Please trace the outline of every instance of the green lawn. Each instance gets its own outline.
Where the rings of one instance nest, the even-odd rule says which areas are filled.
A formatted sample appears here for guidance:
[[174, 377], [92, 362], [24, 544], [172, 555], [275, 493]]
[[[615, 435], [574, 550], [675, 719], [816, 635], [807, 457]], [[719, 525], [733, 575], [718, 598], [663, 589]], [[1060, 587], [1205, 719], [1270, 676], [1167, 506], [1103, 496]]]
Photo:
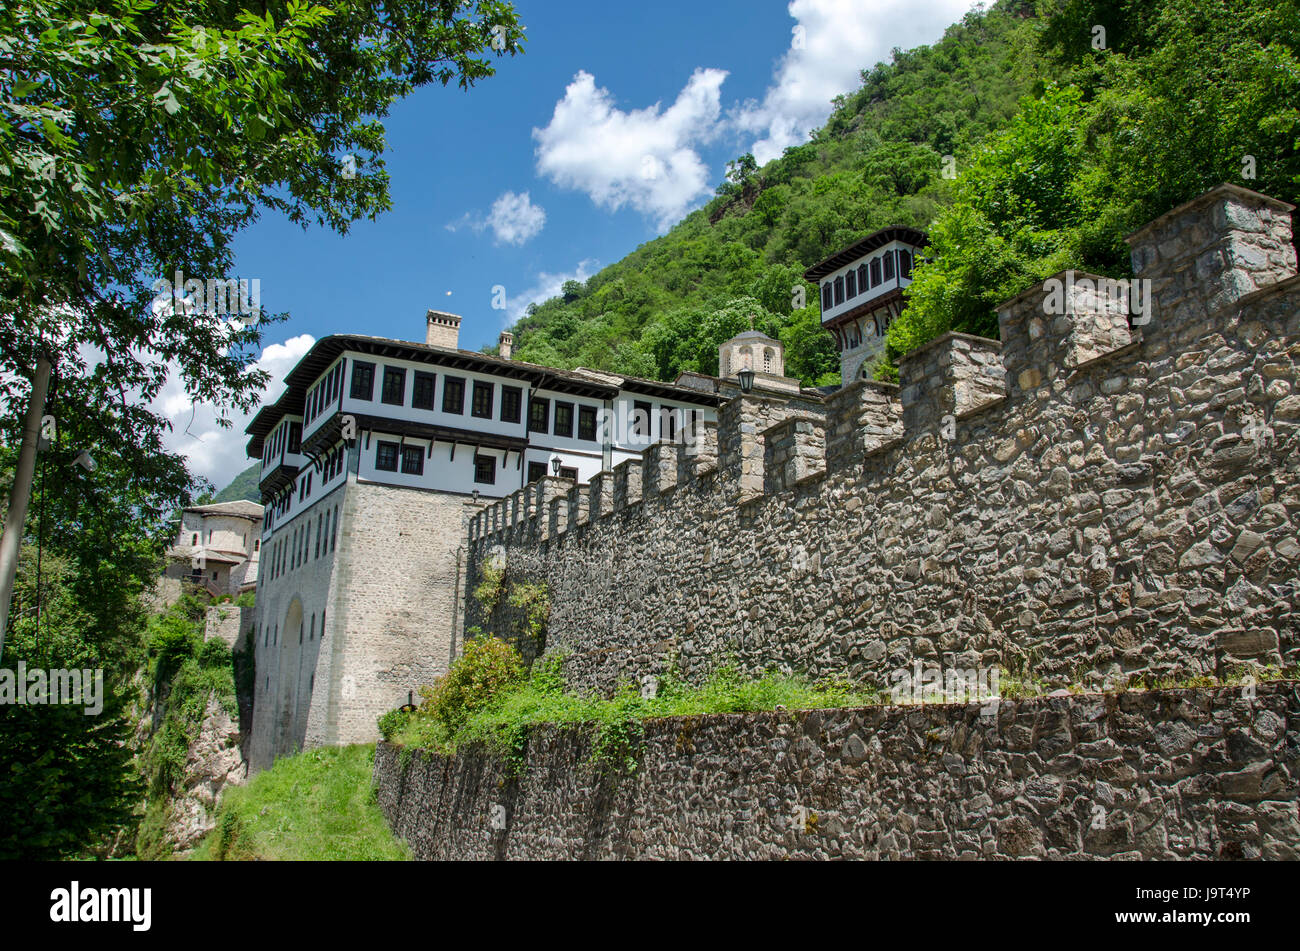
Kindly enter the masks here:
[[372, 789], [373, 744], [317, 749], [279, 760], [272, 769], [257, 775], [247, 786], [228, 788], [221, 798], [215, 827], [191, 856], [198, 860], [411, 860], [409, 848], [393, 837], [375, 801]]

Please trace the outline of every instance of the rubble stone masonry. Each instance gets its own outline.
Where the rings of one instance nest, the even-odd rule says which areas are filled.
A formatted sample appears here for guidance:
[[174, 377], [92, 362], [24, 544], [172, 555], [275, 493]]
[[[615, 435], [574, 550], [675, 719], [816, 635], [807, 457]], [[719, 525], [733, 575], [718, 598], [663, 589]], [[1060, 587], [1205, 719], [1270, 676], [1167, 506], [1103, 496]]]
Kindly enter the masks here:
[[600, 774], [590, 764], [592, 733], [580, 726], [548, 726], [531, 732], [521, 773], [509, 775], [501, 758], [472, 750], [448, 757], [379, 744], [375, 770], [380, 808], [419, 859], [956, 859], [1300, 859], [1296, 777], [1300, 764], [1300, 693], [1295, 683], [1261, 684], [1249, 700], [1238, 687], [1041, 698], [981, 705], [937, 705], [701, 716], [648, 721], [635, 773]]
[[[692, 681], [729, 658], [750, 674], [774, 666], [819, 677], [844, 676], [885, 685], [888, 672], [920, 662], [959, 667], [1001, 667], [1058, 683], [1121, 684], [1133, 674], [1176, 677], [1228, 673], [1240, 663], [1291, 665], [1300, 662], [1296, 604], [1300, 550], [1300, 287], [1288, 205], [1227, 184], [1163, 216], [1130, 238], [1135, 276], [1151, 286], [1149, 311], [1132, 322], [1099, 292], [1096, 275], [1064, 274], [1028, 290], [1000, 308], [1001, 343], [950, 333], [902, 359], [899, 386], [856, 382], [830, 398], [744, 395], [723, 406], [716, 433], [702, 432], [702, 453], [663, 444], [584, 487], [548, 478], [488, 507], [469, 522], [469, 591], [489, 558], [505, 568], [506, 584], [543, 582], [551, 598], [546, 650], [563, 650], [572, 686], [605, 691], [675, 665]], [[519, 626], [506, 601], [489, 611], [466, 600], [466, 625], [509, 636]]]

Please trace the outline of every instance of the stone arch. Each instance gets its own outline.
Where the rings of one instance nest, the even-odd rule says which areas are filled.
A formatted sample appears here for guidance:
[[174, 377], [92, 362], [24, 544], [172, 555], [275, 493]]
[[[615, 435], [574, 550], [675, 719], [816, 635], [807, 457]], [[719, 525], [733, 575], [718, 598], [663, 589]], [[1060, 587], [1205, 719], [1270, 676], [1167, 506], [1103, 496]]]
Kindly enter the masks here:
[[773, 372], [773, 362], [775, 355], [774, 350], [770, 347], [765, 347], [763, 353], [763, 371], [767, 373]]
[[753, 369], [753, 354], [752, 347], [746, 345], [741, 347], [739, 351], [740, 361], [740, 369]]

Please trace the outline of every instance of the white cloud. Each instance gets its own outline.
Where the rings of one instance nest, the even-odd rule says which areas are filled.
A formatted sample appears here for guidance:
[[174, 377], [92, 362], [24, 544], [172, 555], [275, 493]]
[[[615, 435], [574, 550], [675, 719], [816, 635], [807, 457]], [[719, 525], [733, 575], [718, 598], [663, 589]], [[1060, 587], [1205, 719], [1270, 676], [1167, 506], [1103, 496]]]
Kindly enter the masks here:
[[[259, 407], [248, 413], [226, 413], [232, 424], [228, 429], [217, 426], [217, 413], [210, 404], [191, 402], [179, 373], [172, 369], [166, 383], [150, 405], [150, 410], [172, 421], [172, 431], [164, 436], [164, 448], [186, 456], [188, 470], [194, 475], [208, 478], [219, 491], [254, 461], [247, 457], [245, 448], [248, 438], [243, 430]], [[315, 343], [315, 337], [303, 333], [280, 344], [267, 345], [251, 369], [266, 370], [272, 376], [264, 391], [263, 404], [274, 402], [282, 394], [284, 377]]]
[[447, 230], [454, 232], [463, 227], [469, 227], [478, 234], [490, 227], [498, 244], [522, 245], [542, 231], [547, 217], [544, 209], [531, 203], [530, 193], [526, 191], [521, 194], [505, 191], [494, 203], [490, 212], [486, 217], [473, 213], [467, 213], [460, 219], [445, 226]]
[[732, 117], [736, 127], [743, 132], [760, 134], [750, 147], [759, 165], [780, 156], [786, 147], [804, 142], [809, 132], [821, 124], [831, 112], [831, 100], [860, 86], [860, 71], [888, 59], [892, 48], [906, 49], [938, 40], [947, 26], [960, 18], [971, 8], [971, 0], [878, 0], [868, 5], [858, 0], [791, 0], [787, 10], [797, 23], [792, 34], [792, 46], [777, 64], [773, 83], [761, 102], [750, 101], [742, 105]]
[[521, 245], [539, 233], [546, 222], [546, 212], [540, 207], [532, 204], [528, 192], [517, 194], [507, 191], [496, 200], [486, 222], [492, 229], [498, 242], [509, 244]]
[[728, 73], [717, 69], [696, 69], [672, 105], [662, 110], [660, 102], [640, 110], [618, 110], [608, 89], [597, 87], [594, 76], [581, 70], [566, 89], [564, 97], [556, 104], [550, 123], [543, 129], [535, 129], [537, 172], [559, 186], [585, 192], [599, 206], [613, 211], [627, 205], [655, 218], [661, 230], [683, 215], [695, 200], [710, 192], [710, 171], [694, 148], [713, 139], [719, 133], [720, 88]]
[[583, 259], [572, 272], [554, 274], [543, 272], [539, 273], [533, 285], [527, 289], [508, 298], [506, 310], [506, 326], [512, 324], [525, 316], [528, 306], [533, 303], [539, 303], [560, 295], [564, 283], [571, 280], [584, 281], [592, 275], [600, 263], [594, 259]]

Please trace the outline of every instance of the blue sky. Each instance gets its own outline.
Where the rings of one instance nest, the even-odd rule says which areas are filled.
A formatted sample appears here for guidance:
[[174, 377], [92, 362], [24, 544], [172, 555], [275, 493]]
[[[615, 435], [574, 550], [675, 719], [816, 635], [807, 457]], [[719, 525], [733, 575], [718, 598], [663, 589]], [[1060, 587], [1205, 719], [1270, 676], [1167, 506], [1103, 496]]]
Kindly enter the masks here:
[[[857, 87], [859, 71], [889, 57], [890, 50], [932, 42], [970, 7], [968, 0], [720, 0], [640, 4], [563, 0], [516, 0], [528, 36], [525, 55], [497, 60], [498, 73], [472, 89], [429, 87], [396, 104], [386, 122], [393, 209], [376, 221], [357, 222], [346, 237], [267, 215], [237, 241], [237, 274], [260, 280], [262, 308], [290, 312], [289, 322], [268, 326], [260, 364], [274, 375], [265, 398], [277, 398], [282, 377], [315, 340], [332, 333], [356, 332], [422, 341], [427, 308], [461, 314], [461, 347], [474, 350], [492, 342], [533, 301], [552, 297], [564, 280], [589, 276], [652, 238], [710, 198], [730, 159], [752, 150], [762, 164], [824, 122], [833, 96]], [[216, 428], [210, 408], [191, 406], [174, 385], [157, 401], [176, 426], [169, 447], [188, 455], [191, 470], [221, 486], [250, 463], [243, 455], [245, 417], [236, 417], [231, 431]], [[492, 308], [496, 288], [504, 289], [505, 309]]]

